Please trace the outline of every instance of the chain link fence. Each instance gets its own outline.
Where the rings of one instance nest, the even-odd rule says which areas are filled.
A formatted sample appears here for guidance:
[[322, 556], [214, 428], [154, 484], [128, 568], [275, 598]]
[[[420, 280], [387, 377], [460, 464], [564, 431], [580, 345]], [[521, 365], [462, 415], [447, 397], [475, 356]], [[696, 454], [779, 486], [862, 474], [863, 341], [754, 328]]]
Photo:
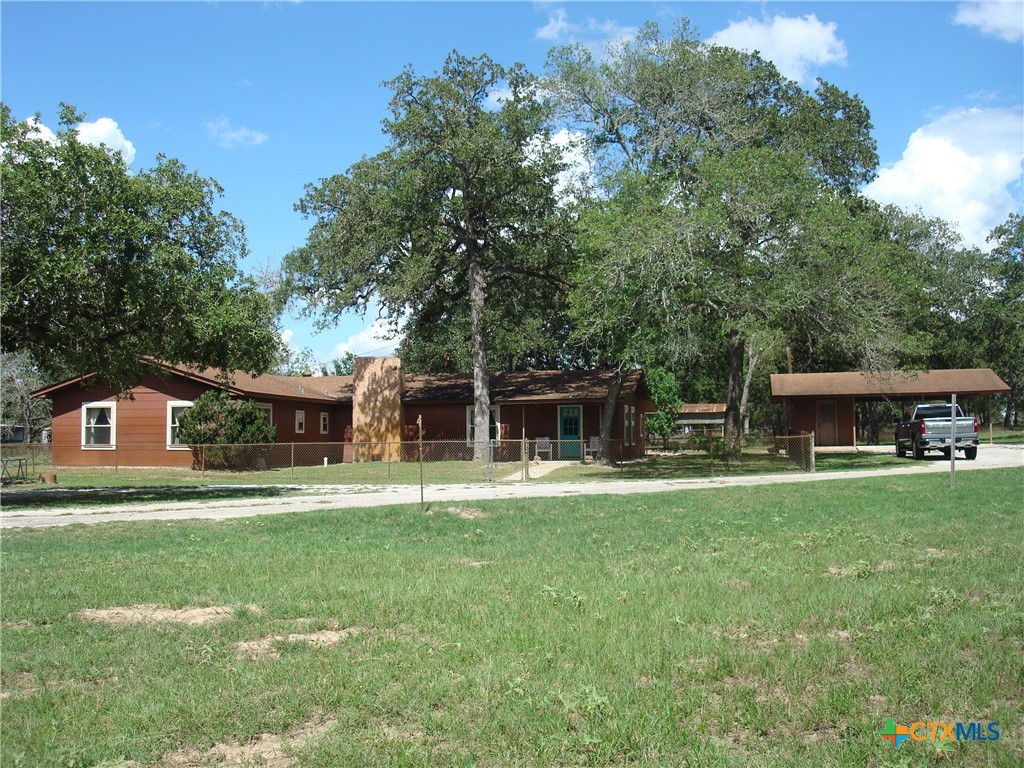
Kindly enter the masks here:
[[194, 476], [207, 482], [377, 485], [547, 481], [587, 482], [614, 479], [693, 477], [768, 472], [815, 471], [813, 435], [746, 437], [737, 450], [718, 436], [694, 436], [642, 458], [628, 458], [635, 449], [619, 440], [560, 440], [541, 438], [474, 443], [465, 441], [407, 441], [399, 443], [287, 443], [256, 445], [209, 445], [171, 448], [162, 444], [120, 444], [109, 448], [86, 450], [76, 444], [7, 444], [0, 447], [7, 477], [19, 470], [24, 479], [34, 480], [40, 473], [60, 470], [62, 474], [96, 478], [98, 486], [106, 473], [145, 478]]

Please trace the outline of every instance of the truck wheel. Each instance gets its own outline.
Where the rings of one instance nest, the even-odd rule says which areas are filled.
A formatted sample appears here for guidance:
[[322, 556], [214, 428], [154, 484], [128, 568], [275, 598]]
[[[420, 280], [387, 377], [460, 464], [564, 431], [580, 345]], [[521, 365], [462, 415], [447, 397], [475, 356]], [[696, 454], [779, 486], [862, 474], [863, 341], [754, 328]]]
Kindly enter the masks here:
[[897, 436], [895, 439], [895, 452], [896, 456], [902, 458], [906, 456], [906, 450], [902, 446]]
[[975, 460], [977, 456], [977, 446], [972, 446], [964, 449], [964, 456], [966, 460]]
[[914, 460], [923, 460], [924, 456], [924, 448], [915, 441], [913, 444], [913, 456]]

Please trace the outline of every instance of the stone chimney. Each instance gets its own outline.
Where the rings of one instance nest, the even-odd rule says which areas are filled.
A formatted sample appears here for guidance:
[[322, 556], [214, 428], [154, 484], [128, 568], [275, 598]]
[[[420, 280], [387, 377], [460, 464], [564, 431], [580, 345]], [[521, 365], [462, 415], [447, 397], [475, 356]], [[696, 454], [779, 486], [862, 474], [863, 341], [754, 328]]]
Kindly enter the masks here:
[[400, 358], [356, 358], [353, 367], [353, 437], [355, 461], [399, 461], [401, 454], [400, 448], [404, 423], [401, 397], [404, 386], [401, 362]]

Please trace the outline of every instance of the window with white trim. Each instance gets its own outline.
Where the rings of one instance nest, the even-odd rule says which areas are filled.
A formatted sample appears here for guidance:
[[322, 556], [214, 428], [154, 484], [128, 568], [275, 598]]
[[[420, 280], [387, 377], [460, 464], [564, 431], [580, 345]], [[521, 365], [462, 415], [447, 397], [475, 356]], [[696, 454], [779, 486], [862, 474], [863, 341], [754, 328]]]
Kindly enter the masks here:
[[624, 405], [624, 445], [631, 446], [635, 444], [635, 407], [630, 405]]
[[[489, 440], [500, 440], [500, 406], [493, 406], [490, 408], [489, 421]], [[475, 406], [466, 406], [466, 440], [467, 444], [472, 444], [475, 439]]]
[[265, 414], [268, 424], [272, 425], [274, 424], [273, 417], [273, 405], [270, 403], [259, 403], [259, 402], [255, 405]]
[[187, 410], [193, 406], [193, 401], [168, 401], [167, 406], [167, 417], [166, 446], [167, 450], [188, 450], [189, 446], [181, 442], [178, 436], [179, 420], [181, 415]]
[[116, 402], [94, 402], [82, 404], [82, 439], [81, 444], [83, 449], [100, 450], [110, 450], [116, 448]]
[[295, 415], [295, 434], [304, 434], [305, 430], [305, 410], [296, 410]]
[[321, 411], [320, 414], [320, 434], [325, 435], [329, 433], [329, 413]]

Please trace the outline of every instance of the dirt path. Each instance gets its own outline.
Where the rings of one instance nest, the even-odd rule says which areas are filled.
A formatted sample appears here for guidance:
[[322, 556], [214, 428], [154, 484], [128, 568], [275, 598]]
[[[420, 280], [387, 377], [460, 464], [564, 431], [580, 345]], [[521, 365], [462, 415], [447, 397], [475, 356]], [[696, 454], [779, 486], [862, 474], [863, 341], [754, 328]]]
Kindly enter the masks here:
[[[279, 497], [101, 506], [44, 508], [0, 512], [0, 528], [41, 527], [147, 520], [224, 519], [317, 510], [357, 508], [420, 503], [419, 486], [396, 486], [370, 489], [366, 486], [306, 486], [291, 495]], [[937, 458], [908, 464], [899, 468], [806, 474], [782, 474], [706, 479], [599, 481], [576, 483], [460, 484], [429, 485], [423, 488], [426, 505], [476, 500], [602, 495], [626, 495], [678, 490], [811, 482], [905, 474], [949, 472], [949, 462]], [[1024, 446], [986, 446], [981, 447], [976, 461], [957, 461], [957, 472], [1004, 467], [1024, 468]]]

